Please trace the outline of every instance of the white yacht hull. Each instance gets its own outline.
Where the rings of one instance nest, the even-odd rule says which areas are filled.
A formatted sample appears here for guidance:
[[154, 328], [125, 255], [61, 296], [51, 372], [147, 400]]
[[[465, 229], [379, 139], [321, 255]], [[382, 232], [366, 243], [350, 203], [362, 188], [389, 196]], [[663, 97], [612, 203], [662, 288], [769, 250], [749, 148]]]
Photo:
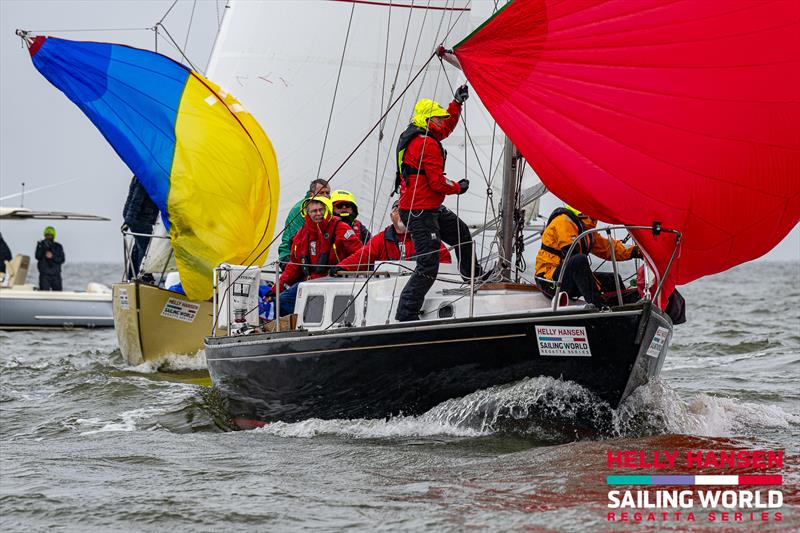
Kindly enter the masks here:
[[112, 299], [111, 294], [68, 291], [39, 291], [28, 285], [0, 289], [0, 329], [68, 328], [73, 327], [113, 327]]

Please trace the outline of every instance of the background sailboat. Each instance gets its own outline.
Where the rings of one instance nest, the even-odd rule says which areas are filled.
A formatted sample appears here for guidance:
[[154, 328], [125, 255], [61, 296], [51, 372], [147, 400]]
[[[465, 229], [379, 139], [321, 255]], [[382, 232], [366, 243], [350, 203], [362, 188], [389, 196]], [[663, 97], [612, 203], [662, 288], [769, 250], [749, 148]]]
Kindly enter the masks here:
[[[260, 263], [263, 259], [262, 243], [269, 242], [275, 222], [275, 205], [278, 199], [278, 175], [272, 145], [256, 121], [235, 98], [198, 73], [168, 58], [154, 53], [118, 45], [69, 41], [19, 32], [28, 42], [34, 64], [41, 73], [84, 111], [139, 180], [159, 210], [168, 232], [187, 299], [201, 301], [210, 298], [212, 287], [211, 271], [219, 262]], [[204, 316], [200, 326], [209, 325], [199, 303], [186, 303], [180, 298], [178, 303], [167, 299], [160, 316], [194, 324], [197, 315]], [[142, 293], [134, 286], [135, 294], [118, 292], [114, 302], [119, 311], [131, 311], [137, 324], [142, 314], [136, 306], [143, 305]], [[121, 339], [142, 337], [140, 328], [117, 328]], [[171, 335], [168, 327], [162, 335]]]

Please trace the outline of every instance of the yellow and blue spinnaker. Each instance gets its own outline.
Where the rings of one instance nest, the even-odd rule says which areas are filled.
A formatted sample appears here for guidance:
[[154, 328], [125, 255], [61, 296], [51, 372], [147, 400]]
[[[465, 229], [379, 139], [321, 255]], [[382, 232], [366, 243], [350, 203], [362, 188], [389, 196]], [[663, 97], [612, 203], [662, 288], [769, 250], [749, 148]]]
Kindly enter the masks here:
[[262, 265], [272, 236], [278, 207], [279, 181], [276, 158], [271, 142], [253, 116], [231, 95], [198, 73], [160, 54], [116, 44], [72, 41], [50, 37], [38, 36], [29, 40], [32, 61], [41, 74], [60, 90], [86, 114], [142, 184], [159, 209], [170, 236], [183, 287], [188, 297], [197, 300], [209, 299], [212, 293], [212, 270], [219, 262]]

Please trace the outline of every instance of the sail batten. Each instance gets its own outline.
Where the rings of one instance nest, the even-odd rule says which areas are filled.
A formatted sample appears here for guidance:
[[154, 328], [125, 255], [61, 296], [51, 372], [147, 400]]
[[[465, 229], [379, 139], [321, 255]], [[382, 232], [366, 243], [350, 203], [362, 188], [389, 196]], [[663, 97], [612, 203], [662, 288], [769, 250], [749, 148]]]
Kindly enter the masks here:
[[[514, 142], [551, 192], [570, 204], [606, 222], [645, 226], [657, 222], [683, 232], [682, 250], [665, 288], [712, 274], [757, 257], [773, 248], [800, 221], [800, 131], [800, 49], [795, 38], [800, 30], [800, 12], [792, 2], [759, 2], [747, 0], [693, 2], [656, 0], [564, 3], [550, 0], [513, 1], [454, 50], [467, 77], [493, 117]], [[633, 234], [659, 272], [665, 271], [675, 239], [638, 230]]]

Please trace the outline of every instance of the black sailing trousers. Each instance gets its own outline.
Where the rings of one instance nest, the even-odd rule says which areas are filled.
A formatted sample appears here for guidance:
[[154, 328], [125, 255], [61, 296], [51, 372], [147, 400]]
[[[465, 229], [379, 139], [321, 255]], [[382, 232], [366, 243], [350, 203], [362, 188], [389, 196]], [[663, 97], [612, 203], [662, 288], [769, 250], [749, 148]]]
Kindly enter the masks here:
[[[410, 233], [415, 248], [417, 265], [413, 275], [402, 291], [395, 318], [400, 321], [418, 320], [425, 296], [434, 282], [439, 270], [439, 255], [440, 241], [451, 246], [456, 246], [456, 253], [459, 263], [459, 270], [463, 278], [469, 279], [471, 275], [471, 262], [473, 242], [467, 225], [454, 213], [441, 205], [438, 209], [427, 210], [399, 211], [400, 217]], [[482, 271], [476, 260], [475, 269], [476, 278], [481, 275]]]
[[[599, 308], [607, 304], [600, 290], [598, 290], [596, 282], [600, 283], [603, 292], [616, 291], [614, 275], [610, 273], [597, 272], [593, 273], [590, 266], [589, 257], [584, 254], [575, 254], [570, 257], [566, 265], [561, 290], [568, 293], [571, 298], [583, 297], [586, 302], [593, 304]], [[547, 296], [553, 297], [555, 283], [558, 279], [561, 269], [565, 264], [561, 263], [553, 274], [553, 284], [546, 283], [537, 278], [537, 284]]]
[[62, 291], [62, 280], [61, 273], [39, 273], [39, 291]]

